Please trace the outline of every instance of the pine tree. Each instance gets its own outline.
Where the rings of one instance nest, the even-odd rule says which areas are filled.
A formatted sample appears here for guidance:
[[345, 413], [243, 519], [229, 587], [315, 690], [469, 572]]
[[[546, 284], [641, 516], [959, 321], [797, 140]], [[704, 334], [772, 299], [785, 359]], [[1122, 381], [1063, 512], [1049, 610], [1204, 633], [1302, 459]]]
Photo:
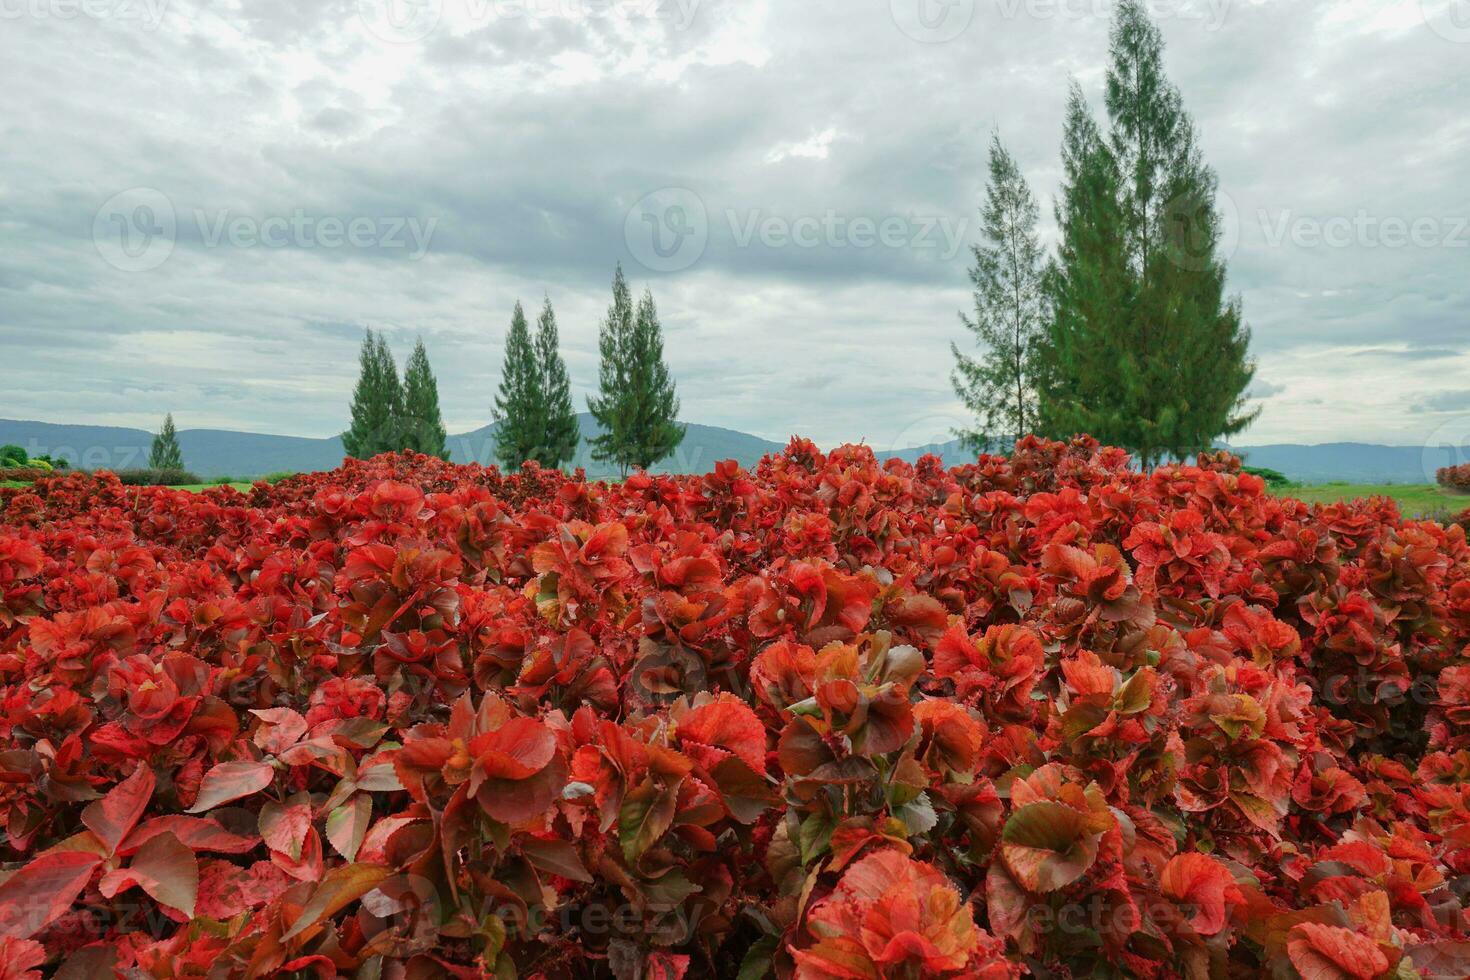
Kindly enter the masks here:
[[378, 398], [383, 407], [384, 423], [378, 434], [374, 454], [385, 452], [397, 452], [410, 446], [406, 432], [404, 390], [400, 381], [395, 360], [386, 340], [386, 335], [380, 332], [377, 336], [375, 352], [376, 374], [380, 385]]
[[1036, 231], [1040, 210], [1018, 166], [995, 134], [991, 141], [988, 197], [981, 214], [986, 244], [973, 246], [975, 265], [970, 274], [974, 290], [974, 318], [961, 314], [962, 321], [985, 350], [979, 357], [971, 357], [950, 344], [957, 364], [951, 378], [955, 391], [977, 418], [978, 427], [956, 433], [967, 448], [978, 453], [1007, 438], [1018, 440], [1036, 427], [1036, 364], [1038, 339], [1045, 326], [1046, 304], [1043, 289], [1043, 253]]
[[600, 367], [599, 372], [599, 396], [588, 396], [588, 407], [602, 431], [590, 439], [592, 459], [615, 465], [625, 473], [629, 464], [626, 457], [627, 433], [631, 413], [630, 376], [631, 353], [635, 326], [635, 313], [629, 289], [619, 262], [613, 281], [613, 299], [599, 332]]
[[1057, 257], [1048, 266], [1044, 281], [1050, 317], [1037, 354], [1038, 420], [1040, 432], [1058, 438], [1086, 432], [1111, 445], [1135, 445], [1134, 413], [1140, 381], [1130, 311], [1133, 283], [1127, 266], [1118, 201], [1118, 171], [1079, 86], [1074, 82], [1070, 88], [1062, 148], [1063, 188], [1055, 213], [1061, 236]]
[[429, 363], [423, 342], [420, 338], [405, 368], [403, 388], [404, 412], [404, 432], [407, 447], [424, 454], [446, 460], [450, 457], [447, 448], [447, 435], [440, 410], [436, 380]]
[[384, 336], [367, 330], [360, 351], [360, 372], [353, 396], [350, 427], [342, 436], [344, 450], [350, 458], [367, 459], [378, 454], [405, 448], [400, 436], [403, 410], [403, 392], [399, 383], [395, 364]]
[[1121, 176], [1119, 200], [1129, 267], [1137, 287], [1131, 310], [1139, 358], [1139, 431], [1133, 443], [1145, 464], [1207, 448], [1216, 437], [1239, 432], [1256, 417], [1244, 411], [1244, 393], [1255, 371], [1248, 355], [1250, 332], [1242, 323], [1239, 301], [1224, 297], [1225, 266], [1217, 253], [1222, 220], [1215, 206], [1218, 178], [1202, 159], [1192, 120], [1183, 108], [1181, 95], [1164, 74], [1162, 36], [1140, 0], [1123, 0], [1112, 27], [1105, 99], [1111, 123], [1109, 145]]
[[1218, 178], [1202, 160], [1194, 127], [1178, 91], [1163, 74], [1163, 39], [1139, 0], [1122, 0], [1113, 26], [1105, 96], [1111, 131], [1103, 140], [1079, 90], [1073, 87], [1064, 142], [1064, 189], [1057, 213], [1064, 241], [1048, 274], [1048, 293], [1054, 311], [1043, 347], [1041, 414], [1042, 430], [1055, 436], [1087, 431], [1101, 440], [1133, 448], [1145, 466], [1208, 447], [1216, 437], [1240, 432], [1255, 416], [1244, 411], [1244, 393], [1255, 371], [1248, 353], [1250, 334], [1242, 322], [1239, 302], [1224, 298], [1225, 267], [1218, 253], [1222, 222], [1215, 205]]
[[166, 416], [161, 430], [152, 441], [149, 458], [149, 467], [155, 470], [184, 470], [184, 465], [181, 450], [177, 440], [175, 426], [170, 412]]
[[572, 398], [569, 379], [565, 363], [559, 349], [559, 332], [551, 301], [547, 298], [539, 318], [535, 343], [536, 358], [540, 375], [540, 389], [542, 397], [542, 426], [536, 458], [541, 465], [550, 468], [558, 468], [573, 459], [580, 439], [580, 429]]
[[542, 442], [545, 397], [535, 351], [522, 305], [516, 302], [507, 338], [499, 392], [495, 401], [497, 425], [495, 436], [496, 456], [508, 470], [518, 469], [525, 461], [537, 458]]
[[629, 409], [625, 418], [622, 460], [626, 465], [645, 470], [674, 452], [684, 438], [685, 428], [677, 423], [679, 405], [675, 385], [665, 362], [661, 326], [651, 291], [645, 290], [638, 306], [631, 343], [628, 350]]

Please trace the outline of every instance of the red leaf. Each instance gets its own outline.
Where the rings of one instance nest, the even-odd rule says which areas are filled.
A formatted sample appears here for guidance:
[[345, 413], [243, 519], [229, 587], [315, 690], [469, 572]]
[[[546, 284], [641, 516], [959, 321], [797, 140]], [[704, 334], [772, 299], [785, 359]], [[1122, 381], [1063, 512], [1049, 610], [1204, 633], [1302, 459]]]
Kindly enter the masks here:
[[351, 864], [333, 869], [316, 888], [288, 931], [281, 936], [283, 942], [293, 939], [330, 917], [380, 884], [389, 874], [388, 869], [377, 865]]
[[81, 813], [81, 821], [103, 842], [109, 854], [115, 852], [126, 836], [131, 832], [143, 813], [154, 791], [155, 779], [152, 769], [146, 764], [139, 764], [130, 776], [118, 784], [102, 799], [92, 803]]
[[198, 795], [193, 806], [186, 811], [191, 814], [204, 812], [222, 804], [254, 794], [269, 786], [274, 779], [275, 769], [267, 762], [239, 761], [217, 764], [203, 777]]
[[124, 856], [132, 854], [148, 841], [163, 833], [171, 833], [196, 852], [211, 852], [227, 854], [239, 854], [248, 853], [260, 844], [259, 838], [243, 837], [230, 832], [213, 820], [176, 814], [149, 818], [130, 834], [117, 852]]
[[39, 857], [0, 883], [0, 935], [27, 939], [66, 911], [86, 886], [93, 872], [101, 862], [97, 855], [76, 851], [60, 851]]
[[1174, 856], [1166, 864], [1160, 877], [1160, 889], [1165, 896], [1193, 907], [1194, 911], [1189, 921], [1192, 928], [1201, 935], [1215, 935], [1226, 925], [1227, 901], [1241, 902], [1240, 893], [1229, 870], [1216, 859], [1197, 853], [1187, 853]]
[[197, 860], [192, 850], [171, 833], [165, 832], [150, 839], [137, 853], [128, 867], [110, 872], [103, 877], [98, 887], [103, 896], [109, 898], [136, 885], [161, 904], [179, 911], [187, 918], [193, 918], [198, 895], [199, 871]]

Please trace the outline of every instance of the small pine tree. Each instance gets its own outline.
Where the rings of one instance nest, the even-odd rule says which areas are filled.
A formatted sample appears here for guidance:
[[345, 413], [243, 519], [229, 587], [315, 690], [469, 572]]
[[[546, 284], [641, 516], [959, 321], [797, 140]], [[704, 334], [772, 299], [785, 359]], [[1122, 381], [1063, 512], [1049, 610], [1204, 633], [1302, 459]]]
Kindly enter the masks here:
[[1018, 166], [995, 134], [990, 151], [988, 199], [981, 213], [986, 243], [973, 247], [975, 266], [971, 271], [975, 311], [973, 319], [962, 313], [960, 318], [985, 350], [979, 357], [970, 357], [951, 344], [956, 363], [951, 379], [956, 392], [977, 419], [977, 428], [956, 432], [967, 449], [981, 453], [1007, 437], [1016, 441], [1036, 427], [1036, 362], [1039, 336], [1045, 325], [1046, 305], [1043, 290], [1043, 254], [1036, 230], [1040, 210]]
[[518, 469], [525, 461], [536, 459], [541, 448], [544, 425], [544, 394], [536, 354], [522, 305], [516, 302], [506, 343], [499, 393], [495, 402], [495, 415], [498, 423], [495, 434], [496, 456], [507, 469]]
[[404, 410], [404, 432], [408, 447], [423, 454], [447, 460], [449, 456], [447, 448], [447, 433], [441, 417], [436, 380], [429, 363], [423, 341], [419, 339], [405, 369], [403, 386]]
[[651, 292], [646, 289], [637, 310], [633, 335], [629, 351], [629, 408], [626, 417], [622, 458], [626, 465], [645, 470], [671, 454], [683, 440], [686, 430], [676, 422], [679, 406], [675, 385], [665, 362], [661, 326]]
[[573, 459], [580, 439], [580, 428], [573, 403], [567, 369], [559, 348], [559, 332], [551, 301], [547, 298], [538, 320], [535, 349], [541, 384], [543, 425], [536, 458], [541, 465], [550, 468], [558, 468]]
[[405, 415], [404, 390], [400, 381], [395, 360], [386, 340], [386, 335], [380, 332], [377, 336], [375, 348], [376, 374], [380, 386], [378, 398], [384, 409], [383, 414], [385, 422], [377, 437], [374, 453], [397, 452], [408, 447], [409, 443], [405, 431]]
[[149, 467], [156, 470], [184, 470], [184, 463], [171, 413], [166, 415], [161, 431], [152, 440], [149, 458]]
[[360, 372], [353, 396], [350, 427], [342, 436], [344, 450], [350, 458], [367, 459], [383, 452], [396, 451], [404, 447], [399, 433], [403, 411], [403, 392], [398, 380], [396, 367], [384, 336], [367, 330], [361, 347], [359, 360]]
[[599, 332], [600, 367], [599, 372], [599, 395], [588, 397], [588, 408], [602, 431], [590, 439], [592, 459], [615, 465], [625, 474], [629, 464], [626, 458], [627, 430], [630, 420], [631, 401], [630, 370], [635, 322], [635, 313], [630, 291], [619, 262], [613, 281], [613, 299]]

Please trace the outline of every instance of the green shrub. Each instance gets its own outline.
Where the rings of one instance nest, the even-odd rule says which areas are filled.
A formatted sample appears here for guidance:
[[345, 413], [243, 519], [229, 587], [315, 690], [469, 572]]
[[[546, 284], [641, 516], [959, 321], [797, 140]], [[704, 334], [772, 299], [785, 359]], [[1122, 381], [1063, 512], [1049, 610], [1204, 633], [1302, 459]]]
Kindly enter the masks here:
[[298, 475], [295, 471], [278, 471], [266, 475], [262, 478], [263, 482], [274, 484]]
[[1273, 469], [1262, 467], [1243, 466], [1243, 471], [1262, 478], [1270, 487], [1284, 487], [1293, 485], [1293, 481], [1284, 474]]
[[27, 451], [18, 445], [10, 444], [0, 446], [0, 467], [6, 468], [13, 467], [22, 467], [28, 465], [29, 459]]
[[116, 475], [123, 484], [129, 486], [159, 486], [196, 485], [204, 482], [195, 474], [183, 469], [163, 469], [142, 468], [116, 471]]

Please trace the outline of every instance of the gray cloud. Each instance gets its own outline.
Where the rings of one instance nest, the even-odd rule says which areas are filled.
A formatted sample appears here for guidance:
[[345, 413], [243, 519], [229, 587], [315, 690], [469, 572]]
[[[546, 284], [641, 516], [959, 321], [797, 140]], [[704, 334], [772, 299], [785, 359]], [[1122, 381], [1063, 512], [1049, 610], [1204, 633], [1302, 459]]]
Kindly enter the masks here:
[[[402, 354], [423, 335], [453, 428], [487, 422], [511, 305], [553, 297], [579, 398], [596, 380], [596, 328], [615, 261], [657, 293], [687, 418], [782, 439], [797, 431], [824, 442], [925, 440], [964, 419], [948, 384], [949, 341], [967, 342], [954, 312], [968, 305], [966, 267], [983, 190], [987, 135], [998, 128], [1050, 213], [1067, 76], [1076, 76], [1099, 107], [1109, 4], [977, 0], [970, 23], [948, 42], [924, 44], [901, 31], [887, 2], [736, 0], [641, 0], [581, 18], [578, 0], [443, 0], [435, 28], [409, 43], [383, 40], [352, 0], [170, 0], [155, 28], [126, 18], [33, 16], [6, 21], [0, 42], [9, 98], [0, 133], [0, 342], [11, 353], [5, 416], [144, 426], [171, 410], [182, 424], [323, 435], [341, 430], [362, 328], [383, 328]], [[1267, 410], [1241, 443], [1343, 439], [1419, 442], [1456, 392], [1421, 390], [1426, 362], [1443, 378], [1466, 368], [1470, 296], [1457, 223], [1470, 212], [1462, 171], [1470, 130], [1459, 111], [1468, 48], [1427, 27], [1416, 5], [1321, 0], [1182, 1], [1159, 5], [1171, 70], [1196, 118], [1235, 228], [1230, 280], [1253, 328]], [[667, 272], [627, 230], [635, 203], [666, 188], [686, 188], [704, 216], [702, 251]], [[155, 189], [173, 214], [174, 232], [122, 260], [98, 209], [131, 188]], [[431, 228], [422, 256], [388, 241], [395, 220]], [[321, 247], [322, 233], [360, 220], [373, 228], [355, 244]], [[161, 217], [132, 208], [103, 216], [135, 234]], [[165, 258], [141, 272], [116, 267], [153, 259], [158, 241], [173, 243]]]

